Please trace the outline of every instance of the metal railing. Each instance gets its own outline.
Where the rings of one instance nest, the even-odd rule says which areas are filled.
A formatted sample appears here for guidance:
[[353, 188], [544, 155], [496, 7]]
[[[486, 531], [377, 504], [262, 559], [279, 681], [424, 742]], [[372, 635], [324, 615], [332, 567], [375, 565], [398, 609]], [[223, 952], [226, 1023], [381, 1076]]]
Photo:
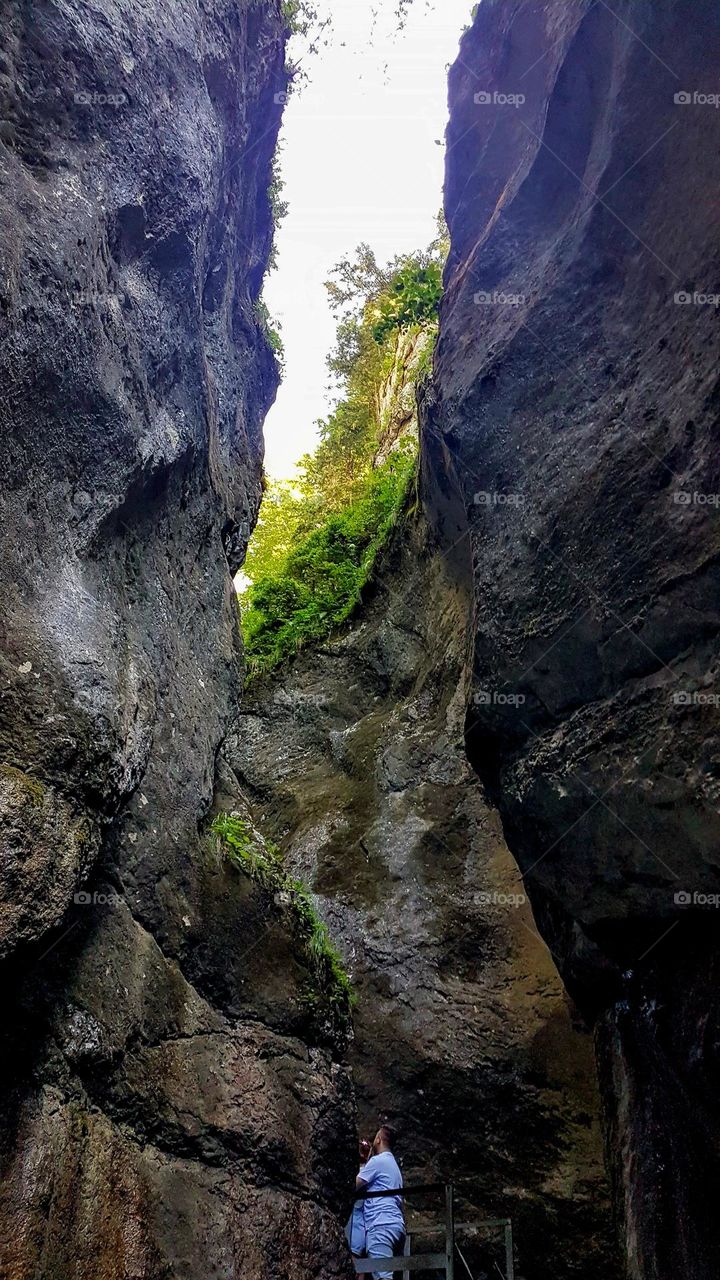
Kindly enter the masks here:
[[[456, 1232], [460, 1227], [455, 1220], [455, 1190], [453, 1184], [434, 1183], [376, 1192], [357, 1192], [356, 1200], [364, 1199], [436, 1193], [443, 1192], [445, 1200], [445, 1218], [442, 1230], [445, 1238], [443, 1251], [416, 1255], [411, 1253], [411, 1235], [406, 1235], [403, 1255], [386, 1258], [369, 1257], [353, 1260], [357, 1274], [366, 1275], [376, 1272], [402, 1272], [404, 1280], [409, 1280], [411, 1272], [426, 1271], [441, 1271], [446, 1280], [455, 1280], [455, 1256], [457, 1252], [472, 1280], [472, 1274], [462, 1252], [457, 1245]], [[505, 1280], [514, 1280], [514, 1255], [511, 1219], [484, 1219], [475, 1224], [462, 1224], [462, 1228], [503, 1228], [505, 1255]]]

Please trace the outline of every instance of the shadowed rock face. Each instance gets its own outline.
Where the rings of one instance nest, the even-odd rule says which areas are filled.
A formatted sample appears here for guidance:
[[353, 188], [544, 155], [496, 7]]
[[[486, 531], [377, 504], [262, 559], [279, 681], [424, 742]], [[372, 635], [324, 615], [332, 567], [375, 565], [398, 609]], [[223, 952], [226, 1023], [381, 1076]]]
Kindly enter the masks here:
[[633, 1278], [686, 1274], [704, 1280], [717, 1273], [718, 1216], [708, 1188], [717, 1182], [717, 910], [705, 895], [717, 895], [720, 763], [718, 728], [718, 326], [713, 294], [718, 286], [720, 113], [707, 97], [717, 93], [720, 18], [716, 5], [680, 1], [659, 5], [488, 2], [481, 4], [451, 76], [446, 203], [452, 241], [436, 368], [436, 399], [424, 426], [463, 490], [472, 539], [475, 587], [474, 698], [466, 726], [470, 757], [501, 808], [507, 839], [525, 877], [537, 921], [574, 996], [595, 1015], [611, 1159]]
[[[470, 570], [467, 533], [429, 482], [427, 510], [442, 501], [444, 516], [436, 534], [419, 517], [405, 524], [365, 606], [346, 635], [297, 658], [290, 668], [249, 688], [236, 732], [223, 747], [262, 829], [281, 843], [289, 864], [311, 887], [349, 966], [358, 995], [351, 1057], [361, 1130], [373, 1134], [381, 1117], [397, 1125], [406, 1183], [456, 1179], [463, 1201], [457, 1215], [465, 1222], [510, 1214], [514, 1222], [519, 1273], [529, 1280], [578, 1277], [604, 1279], [618, 1275], [601, 1144], [599, 1109], [590, 1035], [580, 1025], [536, 929], [497, 819], [465, 758], [463, 731], [470, 673], [467, 665]], [[504, 1260], [502, 1238], [462, 1235], [462, 1247], [475, 1275], [491, 1275]]]
[[232, 579], [260, 500], [261, 422], [275, 391], [276, 369], [254, 312], [272, 232], [267, 192], [285, 77], [279, 4], [174, 4], [3, 5], [4, 51], [0, 61], [2, 222], [1, 290], [3, 419], [0, 837], [0, 956], [3, 962], [0, 1271], [12, 1277], [303, 1277], [346, 1274], [335, 1209], [350, 1173], [352, 1104], [337, 1052], [307, 1008], [308, 963], [294, 942], [286, 909], [231, 867], [201, 832], [216, 789], [215, 754], [238, 705], [240, 654]]

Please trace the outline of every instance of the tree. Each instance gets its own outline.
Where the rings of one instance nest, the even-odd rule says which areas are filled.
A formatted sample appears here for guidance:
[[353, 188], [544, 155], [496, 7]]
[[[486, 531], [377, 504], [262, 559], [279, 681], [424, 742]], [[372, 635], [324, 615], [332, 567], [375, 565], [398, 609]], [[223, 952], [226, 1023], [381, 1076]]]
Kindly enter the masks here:
[[327, 362], [338, 383], [339, 401], [319, 426], [321, 438], [315, 451], [301, 459], [297, 480], [269, 485], [244, 566], [250, 585], [243, 595], [243, 632], [252, 671], [268, 670], [307, 643], [328, 634], [349, 616], [403, 507], [415, 468], [416, 441], [402, 435], [379, 448], [387, 414], [388, 386], [394, 395], [413, 389], [421, 365], [400, 359], [406, 334], [426, 332], [433, 340], [442, 286], [442, 250], [439, 237], [425, 253], [400, 257], [381, 268], [368, 245], [359, 245], [355, 255], [338, 264], [327, 287], [338, 318], [337, 343]]

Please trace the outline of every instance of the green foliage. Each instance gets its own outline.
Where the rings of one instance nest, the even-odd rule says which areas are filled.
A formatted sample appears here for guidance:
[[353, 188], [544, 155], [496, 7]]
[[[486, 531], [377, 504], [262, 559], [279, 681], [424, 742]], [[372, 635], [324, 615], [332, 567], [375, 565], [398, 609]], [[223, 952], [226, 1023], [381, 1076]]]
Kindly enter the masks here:
[[273, 322], [268, 308], [263, 298], [259, 297], [255, 304], [255, 314], [263, 333], [281, 366], [284, 362], [284, 346], [279, 329]]
[[[449, 248], [449, 235], [442, 210], [436, 217], [436, 234], [426, 251], [397, 257], [384, 267], [379, 265], [371, 248], [363, 242], [358, 246], [353, 257], [344, 259], [334, 268], [326, 285], [332, 310], [341, 318], [353, 317], [366, 325], [371, 333], [379, 312], [392, 311], [404, 297], [407, 317], [400, 320], [400, 326], [411, 325], [436, 315], [442, 291], [442, 272]], [[383, 343], [383, 335], [373, 340]]]
[[437, 259], [444, 265], [449, 254], [450, 248], [450, 233], [445, 216], [444, 209], [440, 208], [435, 218], [436, 228], [436, 234], [428, 248], [428, 255], [433, 259]]
[[308, 33], [312, 26], [318, 19], [317, 11], [314, 5], [307, 0], [282, 0], [282, 16], [289, 34], [294, 35], [304, 35]]
[[[416, 441], [408, 435], [393, 438], [392, 416], [398, 394], [413, 391], [416, 380], [430, 367], [442, 281], [444, 223], [438, 222], [438, 237], [425, 253], [399, 258], [381, 268], [368, 245], [360, 245], [354, 256], [339, 262], [327, 287], [338, 321], [336, 346], [327, 362], [338, 387], [338, 400], [328, 417], [318, 423], [320, 440], [315, 452], [301, 459], [298, 480], [273, 484], [266, 493], [244, 567], [250, 585], [241, 598], [243, 630], [250, 677], [271, 670], [311, 642], [321, 641], [350, 617], [405, 504], [415, 468]], [[430, 339], [414, 366], [406, 365], [402, 334], [426, 332]]]
[[423, 324], [436, 318], [442, 293], [442, 268], [439, 262], [430, 262], [424, 265], [409, 261], [395, 273], [390, 287], [380, 295], [371, 310], [373, 321], [371, 331], [373, 339], [380, 345], [395, 330]]
[[300, 881], [294, 879], [291, 883], [295, 909], [307, 934], [308, 948], [323, 976], [335, 1003], [348, 1013], [356, 1001], [356, 996], [339, 952], [332, 942], [327, 926], [318, 914], [309, 891]]
[[273, 156], [271, 181], [268, 189], [268, 193], [273, 227], [273, 236], [268, 261], [268, 269], [273, 271], [277, 266], [277, 233], [282, 222], [287, 215], [289, 208], [288, 202], [282, 198], [285, 184], [281, 174], [280, 163], [281, 147], [279, 143]]
[[43, 784], [37, 779], [11, 765], [1, 764], [0, 769], [0, 777], [20, 788], [25, 798], [33, 808], [41, 808], [44, 802], [45, 792]]
[[286, 481], [274, 481], [269, 483], [263, 496], [258, 521], [250, 541], [243, 569], [244, 576], [254, 583], [276, 571], [286, 558], [297, 541], [299, 528], [303, 522], [305, 511], [305, 502], [303, 496], [294, 483]]
[[360, 311], [370, 299], [377, 296], [391, 285], [394, 263], [382, 268], [378, 263], [374, 252], [368, 244], [363, 242], [356, 248], [354, 257], [343, 259], [336, 265], [331, 274], [331, 279], [325, 283], [331, 306], [337, 314], [349, 308]]
[[331, 940], [327, 927], [318, 914], [309, 891], [303, 883], [288, 876], [278, 847], [256, 833], [249, 822], [234, 814], [220, 814], [213, 822], [211, 828], [229, 860], [243, 872], [269, 892], [284, 894], [293, 913], [298, 932], [315, 975], [320, 994], [344, 1017], [348, 1017], [355, 998], [351, 982], [338, 951]]
[[348, 619], [358, 602], [362, 591], [402, 509], [414, 471], [414, 450], [395, 451], [384, 466], [372, 471], [357, 499], [303, 538], [287, 556], [280, 571], [255, 580], [246, 595], [243, 622], [246, 652], [251, 674], [269, 671], [312, 641], [319, 641]]
[[[304, 65], [306, 58], [314, 55], [329, 44], [332, 25], [332, 15], [327, 15], [322, 19], [312, 0], [282, 0], [282, 13], [287, 35], [295, 48], [295, 57], [285, 65], [292, 86], [309, 80], [308, 73]], [[302, 55], [298, 58], [298, 44]]]
[[224, 844], [227, 857], [238, 867], [267, 890], [274, 892], [285, 887], [285, 874], [278, 847], [266, 840], [260, 841], [249, 823], [235, 815], [222, 814], [217, 817], [212, 825], [211, 830]]

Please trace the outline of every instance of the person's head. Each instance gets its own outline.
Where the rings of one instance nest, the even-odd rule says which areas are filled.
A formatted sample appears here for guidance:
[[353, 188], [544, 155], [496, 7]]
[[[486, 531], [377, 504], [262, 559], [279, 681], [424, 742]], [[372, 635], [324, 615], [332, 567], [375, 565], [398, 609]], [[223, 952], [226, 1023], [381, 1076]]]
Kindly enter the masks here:
[[395, 1131], [388, 1125], [381, 1125], [376, 1134], [373, 1143], [373, 1152], [376, 1154], [386, 1151], [393, 1151], [395, 1143]]
[[370, 1156], [372, 1151], [372, 1145], [368, 1138], [361, 1138], [359, 1142], [359, 1156], [362, 1163], [366, 1163]]

